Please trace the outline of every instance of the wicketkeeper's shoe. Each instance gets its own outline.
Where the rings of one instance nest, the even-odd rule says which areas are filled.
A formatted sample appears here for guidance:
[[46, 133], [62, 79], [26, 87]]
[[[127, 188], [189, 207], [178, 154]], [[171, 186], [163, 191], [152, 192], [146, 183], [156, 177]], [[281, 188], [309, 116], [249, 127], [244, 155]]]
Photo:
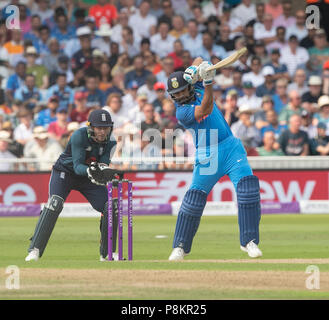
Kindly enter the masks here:
[[[112, 253], [112, 257], [114, 261], [118, 261], [119, 260], [118, 253], [114, 252]], [[108, 261], [108, 254], [105, 259], [101, 254], [100, 259], [101, 262]]]
[[247, 252], [250, 258], [256, 258], [262, 256], [262, 252], [261, 251], [258, 247], [257, 244], [254, 243], [253, 240], [249, 242], [245, 247], [241, 246], [240, 245], [241, 250]]
[[177, 247], [175, 248], [174, 248], [170, 256], [169, 255], [169, 260], [171, 261], [175, 261], [184, 260], [184, 257], [186, 254], [183, 249], [184, 248]]
[[26, 261], [34, 261], [32, 260], [36, 261], [38, 260], [40, 256], [39, 253], [39, 249], [37, 248], [33, 248], [26, 257], [25, 260]]

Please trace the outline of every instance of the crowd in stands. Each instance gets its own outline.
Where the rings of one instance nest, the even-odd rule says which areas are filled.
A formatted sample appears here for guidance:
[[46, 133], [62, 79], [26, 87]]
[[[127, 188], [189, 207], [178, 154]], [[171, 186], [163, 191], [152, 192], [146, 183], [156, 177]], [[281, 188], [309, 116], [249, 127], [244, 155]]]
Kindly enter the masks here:
[[[174, 71], [186, 69], [197, 56], [215, 64], [245, 45], [249, 51], [232, 65], [217, 71], [214, 86], [214, 99], [232, 130], [233, 134], [241, 139], [249, 156], [268, 156], [329, 155], [329, 49], [327, 28], [307, 23], [305, 9], [295, 10], [290, 0], [211, 0], [205, 1], [183, 0], [13, 0], [0, 2], [0, 159], [31, 158], [42, 160], [32, 165], [27, 163], [24, 168], [28, 170], [51, 170], [51, 165], [64, 149], [72, 132], [85, 125], [90, 112], [99, 107], [109, 111], [115, 124], [114, 133], [119, 143], [115, 156], [126, 159], [144, 152], [156, 138], [148, 133], [142, 140], [142, 133], [158, 130], [161, 138], [159, 150], [148, 150], [148, 156], [193, 157], [193, 136], [185, 131], [175, 116], [175, 105], [166, 92], [168, 76]], [[180, 164], [167, 162], [129, 165], [127, 160], [126, 168], [139, 169], [155, 169], [192, 168], [190, 162]], [[19, 29], [10, 27], [11, 15], [10, 4], [19, 8]], [[16, 170], [22, 164], [0, 161], [0, 171]], [[167, 144], [167, 139], [176, 142]]]

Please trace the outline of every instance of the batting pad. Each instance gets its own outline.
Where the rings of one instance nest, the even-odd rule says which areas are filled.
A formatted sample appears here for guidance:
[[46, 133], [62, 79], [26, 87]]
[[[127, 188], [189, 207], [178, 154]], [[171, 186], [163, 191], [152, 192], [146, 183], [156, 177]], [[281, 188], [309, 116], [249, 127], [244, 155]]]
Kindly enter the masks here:
[[246, 244], [252, 240], [257, 244], [259, 243], [259, 224], [261, 216], [260, 197], [260, 192], [259, 181], [257, 177], [253, 175], [243, 177], [238, 183], [237, 186], [238, 216], [240, 235], [240, 243], [242, 246], [246, 246]]
[[183, 248], [185, 253], [189, 253], [191, 249], [193, 239], [198, 229], [203, 211], [206, 204], [207, 198], [207, 194], [201, 190], [193, 189], [189, 189], [185, 195], [179, 212], [176, 224], [175, 234], [173, 244], [173, 248], [179, 247]]

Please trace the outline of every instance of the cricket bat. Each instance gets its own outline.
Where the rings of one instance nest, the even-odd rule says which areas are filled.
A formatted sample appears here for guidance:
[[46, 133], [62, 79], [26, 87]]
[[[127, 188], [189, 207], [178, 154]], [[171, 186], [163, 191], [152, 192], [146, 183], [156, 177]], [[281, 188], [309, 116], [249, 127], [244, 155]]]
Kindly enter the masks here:
[[247, 52], [247, 48], [245, 47], [243, 47], [232, 54], [228, 57], [222, 60], [214, 65], [210, 66], [207, 70], [207, 71], [216, 70], [230, 65], [237, 61], [241, 56]]

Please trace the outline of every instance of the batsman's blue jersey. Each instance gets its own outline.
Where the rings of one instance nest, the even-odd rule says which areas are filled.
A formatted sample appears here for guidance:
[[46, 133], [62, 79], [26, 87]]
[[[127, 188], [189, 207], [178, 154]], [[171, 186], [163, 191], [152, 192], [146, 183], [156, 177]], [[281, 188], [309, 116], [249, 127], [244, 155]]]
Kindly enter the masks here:
[[183, 126], [191, 132], [194, 138], [194, 142], [197, 149], [207, 149], [214, 145], [218, 145], [218, 143], [224, 140], [230, 136], [233, 136], [229, 126], [225, 120], [221, 112], [218, 108], [215, 102], [213, 108], [212, 113], [199, 121], [195, 120], [195, 107], [201, 104], [203, 98], [204, 92], [204, 88], [202, 82], [197, 82], [195, 86], [195, 92], [196, 100], [188, 104], [180, 105], [176, 103], [176, 118], [181, 122]]
[[246, 153], [241, 141], [233, 136], [229, 126], [215, 103], [211, 114], [198, 121], [195, 118], [195, 107], [201, 104], [204, 93], [204, 88], [202, 82], [197, 82], [195, 86], [195, 100], [189, 104], [180, 105], [176, 103], [176, 116], [182, 125], [192, 133], [196, 149], [196, 156], [193, 174], [193, 180], [190, 189], [196, 189], [204, 191], [208, 194], [221, 177], [225, 175], [229, 176], [235, 187], [240, 179], [245, 176], [253, 174], [248, 162]]

